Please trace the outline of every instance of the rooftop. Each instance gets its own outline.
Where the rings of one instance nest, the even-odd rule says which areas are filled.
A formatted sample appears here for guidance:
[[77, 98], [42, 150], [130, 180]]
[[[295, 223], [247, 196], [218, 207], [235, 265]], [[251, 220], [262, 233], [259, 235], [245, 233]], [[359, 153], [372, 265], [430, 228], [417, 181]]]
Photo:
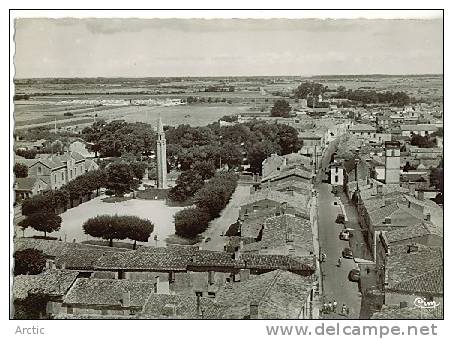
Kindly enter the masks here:
[[14, 299], [23, 299], [27, 297], [29, 292], [36, 290], [41, 290], [45, 293], [53, 297], [59, 296], [63, 296], [77, 278], [79, 272], [75, 271], [61, 270], [50, 269], [52, 270], [46, 270], [37, 275], [21, 275], [14, 277], [13, 284], [13, 295]]
[[276, 270], [271, 272], [265, 273], [237, 283], [231, 283], [224, 286], [217, 294], [216, 301], [227, 308], [225, 316], [227, 318], [243, 319], [250, 316], [250, 304], [254, 303], [258, 305], [258, 317], [261, 319], [296, 319], [300, 317], [306, 300], [312, 288], [312, 280], [286, 271]]
[[130, 293], [130, 307], [143, 307], [150, 295], [154, 290], [154, 282], [142, 281], [135, 281], [123, 279], [105, 279], [79, 278], [67, 293], [63, 300], [63, 304], [80, 305], [105, 306], [123, 306], [123, 301], [124, 293]]

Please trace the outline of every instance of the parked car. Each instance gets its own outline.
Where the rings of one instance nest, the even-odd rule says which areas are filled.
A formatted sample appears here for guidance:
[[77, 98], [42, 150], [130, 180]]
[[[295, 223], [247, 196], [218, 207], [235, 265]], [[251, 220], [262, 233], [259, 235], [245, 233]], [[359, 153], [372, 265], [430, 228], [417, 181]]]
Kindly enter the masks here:
[[353, 269], [349, 272], [348, 276], [348, 280], [352, 282], [359, 282], [360, 278], [360, 270], [358, 269]]
[[347, 247], [343, 249], [342, 254], [343, 258], [353, 259], [353, 253], [351, 249]]
[[340, 224], [344, 224], [345, 222], [345, 216], [342, 214], [338, 214], [336, 219], [335, 222]]
[[344, 230], [342, 230], [339, 235], [339, 239], [342, 240], [349, 241], [351, 235], [348, 231]]

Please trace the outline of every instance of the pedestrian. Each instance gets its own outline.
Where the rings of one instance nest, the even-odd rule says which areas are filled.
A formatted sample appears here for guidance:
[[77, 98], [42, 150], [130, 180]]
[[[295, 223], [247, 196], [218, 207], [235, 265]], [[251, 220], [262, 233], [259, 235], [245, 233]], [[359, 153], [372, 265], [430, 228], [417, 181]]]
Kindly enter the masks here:
[[327, 308], [328, 306], [326, 302], [323, 304], [323, 313], [327, 313]]
[[349, 316], [350, 310], [349, 306], [348, 308], [347, 306], [346, 311], [347, 316]]
[[343, 303], [341, 311], [341, 315], [344, 315], [346, 311], [346, 305], [344, 304]]
[[332, 302], [329, 301], [328, 306], [328, 308], [329, 314], [332, 310]]
[[333, 304], [333, 312], [336, 313], [337, 303], [334, 299]]
[[339, 257], [338, 260], [337, 266], [340, 267], [341, 265], [341, 257]]

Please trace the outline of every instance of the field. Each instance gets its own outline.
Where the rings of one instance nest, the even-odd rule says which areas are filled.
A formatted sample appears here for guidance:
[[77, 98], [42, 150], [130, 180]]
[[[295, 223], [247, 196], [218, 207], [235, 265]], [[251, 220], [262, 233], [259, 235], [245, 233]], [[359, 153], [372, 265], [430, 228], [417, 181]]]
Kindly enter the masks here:
[[[380, 91], [404, 91], [414, 98], [429, 101], [443, 101], [443, 75], [399, 76], [368, 75], [347, 75], [341, 76], [289, 77], [188, 78], [100, 79], [40, 79], [16, 80], [16, 94], [29, 95], [28, 100], [16, 100], [14, 116], [18, 129], [53, 124], [54, 120], [60, 121], [56, 126], [66, 126], [89, 123], [89, 118], [99, 117], [106, 120], [117, 119], [124, 119], [130, 122], [139, 121], [154, 123], [161, 114], [164, 123], [169, 125], [188, 124], [196, 126], [205, 125], [218, 120], [221, 116], [241, 113], [255, 107], [268, 106], [281, 97], [271, 94], [280, 93], [290, 94], [301, 81], [313, 81], [322, 83], [334, 92], [340, 85], [350, 89], [372, 89]], [[203, 98], [206, 102], [187, 105], [174, 105], [171, 100], [185, 100], [189, 97]], [[233, 86], [236, 91], [205, 92], [206, 87], [213, 85], [220, 86]], [[134, 100], [150, 100], [155, 102], [146, 106], [133, 105]], [[72, 116], [64, 116], [70, 112]]]

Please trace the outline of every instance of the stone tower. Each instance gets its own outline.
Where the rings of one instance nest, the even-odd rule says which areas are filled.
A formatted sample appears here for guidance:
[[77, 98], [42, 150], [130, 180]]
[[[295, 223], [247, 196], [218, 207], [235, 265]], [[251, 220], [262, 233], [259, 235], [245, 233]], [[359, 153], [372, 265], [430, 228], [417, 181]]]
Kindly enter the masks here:
[[394, 184], [399, 185], [400, 181], [400, 143], [397, 141], [392, 141], [388, 142], [385, 142], [385, 184]]
[[166, 147], [166, 142], [165, 135], [161, 118], [159, 117], [157, 133], [156, 157], [157, 163], [157, 185], [158, 189], [167, 189], [167, 170]]

